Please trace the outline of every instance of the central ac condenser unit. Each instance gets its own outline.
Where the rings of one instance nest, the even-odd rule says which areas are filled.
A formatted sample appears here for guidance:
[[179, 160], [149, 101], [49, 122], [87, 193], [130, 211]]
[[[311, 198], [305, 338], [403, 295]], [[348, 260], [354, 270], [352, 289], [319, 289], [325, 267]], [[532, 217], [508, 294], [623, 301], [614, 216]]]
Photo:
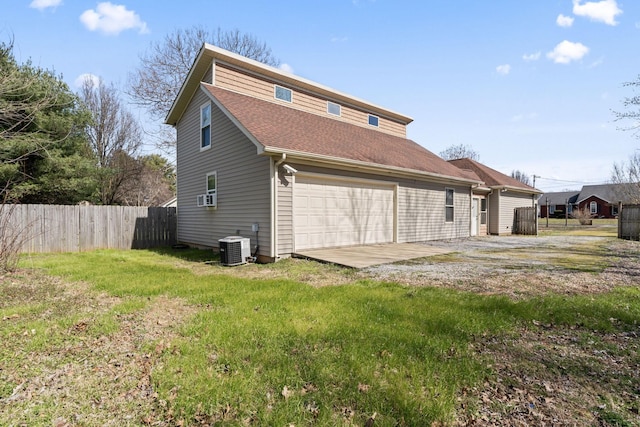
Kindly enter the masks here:
[[219, 240], [220, 261], [223, 266], [233, 266], [247, 263], [251, 258], [250, 243], [250, 239], [239, 236], [229, 236]]

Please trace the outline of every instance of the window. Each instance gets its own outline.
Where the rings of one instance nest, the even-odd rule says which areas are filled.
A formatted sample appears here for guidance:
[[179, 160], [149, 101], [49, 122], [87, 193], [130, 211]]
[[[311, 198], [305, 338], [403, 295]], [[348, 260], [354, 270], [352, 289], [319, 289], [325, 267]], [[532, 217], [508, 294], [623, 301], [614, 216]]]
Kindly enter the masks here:
[[206, 178], [207, 182], [207, 194], [216, 194], [217, 192], [217, 172], [210, 172], [212, 173], [208, 173]]
[[454, 222], [454, 189], [447, 188], [445, 191], [445, 222]]
[[201, 150], [210, 148], [211, 144], [211, 104], [207, 104], [202, 106], [200, 110], [201, 120]]
[[480, 216], [480, 224], [485, 225], [487, 224], [487, 200], [485, 199], [481, 199]]
[[570, 204], [567, 205], [568, 213], [568, 214], [572, 214], [573, 210], [573, 206]]
[[341, 105], [328, 101], [327, 104], [327, 112], [332, 115], [341, 116]]
[[275, 86], [275, 98], [281, 100], [288, 102], [292, 102], [292, 91], [289, 89], [276, 85]]
[[379, 119], [377, 116], [369, 115], [368, 118], [368, 124], [372, 126], [378, 127], [379, 123]]
[[597, 214], [598, 212], [598, 207], [597, 202], [593, 201], [591, 202], [590, 203], [590, 213], [593, 214]]
[[611, 215], [613, 216], [617, 216], [619, 214], [618, 210], [618, 206], [616, 205], [612, 205], [611, 208]]

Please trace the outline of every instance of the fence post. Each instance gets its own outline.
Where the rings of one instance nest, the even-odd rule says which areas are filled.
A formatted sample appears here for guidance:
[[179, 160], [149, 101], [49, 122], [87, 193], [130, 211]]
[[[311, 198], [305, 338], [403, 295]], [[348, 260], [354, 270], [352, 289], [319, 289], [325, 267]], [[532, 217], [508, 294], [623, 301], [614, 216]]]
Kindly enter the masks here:
[[622, 238], [622, 223], [623, 219], [622, 215], [623, 205], [621, 201], [619, 201], [618, 204], [618, 237], [619, 239]]

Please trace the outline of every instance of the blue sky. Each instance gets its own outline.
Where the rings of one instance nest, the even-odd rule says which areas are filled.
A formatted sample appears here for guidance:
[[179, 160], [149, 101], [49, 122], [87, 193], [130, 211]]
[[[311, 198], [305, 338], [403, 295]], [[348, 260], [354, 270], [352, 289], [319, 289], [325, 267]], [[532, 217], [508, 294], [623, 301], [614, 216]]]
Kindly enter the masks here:
[[546, 192], [578, 188], [584, 183], [601, 183], [609, 180], [613, 163], [626, 160], [640, 145], [630, 132], [619, 131], [611, 110], [622, 110], [622, 99], [634, 93], [622, 83], [635, 80], [640, 73], [640, 2], [633, 0], [484, 0], [387, 0], [209, 1], [115, 0], [111, 2], [59, 0], [11, 1], [0, 16], [0, 41], [14, 40], [16, 58], [59, 72], [74, 90], [78, 76], [89, 73], [122, 87], [150, 42], [160, 40], [168, 33], [198, 25], [245, 31], [266, 42], [283, 64], [298, 75], [413, 117], [415, 121], [409, 125], [408, 136], [436, 154], [454, 144], [468, 144], [480, 154], [480, 161], [508, 175], [514, 168], [538, 177], [535, 185]]

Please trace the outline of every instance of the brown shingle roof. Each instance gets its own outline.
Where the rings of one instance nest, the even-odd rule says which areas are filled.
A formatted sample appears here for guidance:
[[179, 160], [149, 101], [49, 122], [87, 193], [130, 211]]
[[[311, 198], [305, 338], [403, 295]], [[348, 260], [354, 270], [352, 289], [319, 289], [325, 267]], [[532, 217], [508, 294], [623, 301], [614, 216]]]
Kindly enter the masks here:
[[516, 179], [495, 170], [485, 165], [468, 158], [464, 158], [462, 159], [450, 160], [449, 163], [461, 169], [472, 171], [489, 187], [505, 187], [519, 188], [523, 190], [527, 190], [533, 192], [540, 193], [540, 191], [535, 189], [535, 188], [525, 184]]
[[387, 134], [379, 131], [302, 111], [289, 107], [251, 97], [207, 84], [202, 83], [202, 87], [267, 150], [275, 151], [296, 152], [373, 164], [381, 166], [401, 168], [460, 179], [468, 181], [473, 179], [458, 168], [450, 164], [411, 140]]

